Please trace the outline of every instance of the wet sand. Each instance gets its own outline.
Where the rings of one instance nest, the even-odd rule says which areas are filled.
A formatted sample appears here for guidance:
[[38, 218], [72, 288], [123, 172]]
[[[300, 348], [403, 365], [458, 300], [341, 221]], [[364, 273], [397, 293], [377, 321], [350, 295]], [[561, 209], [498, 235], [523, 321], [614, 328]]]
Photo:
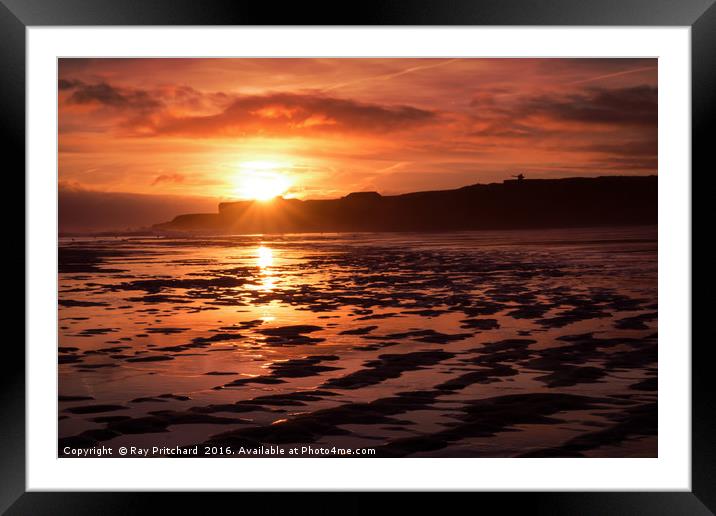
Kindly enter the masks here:
[[177, 238], [62, 238], [59, 251], [59, 448], [102, 446], [296, 446], [372, 448], [382, 457], [560, 457], [567, 456], [624, 457], [657, 456], [657, 244], [655, 227], [419, 234], [296, 235]]

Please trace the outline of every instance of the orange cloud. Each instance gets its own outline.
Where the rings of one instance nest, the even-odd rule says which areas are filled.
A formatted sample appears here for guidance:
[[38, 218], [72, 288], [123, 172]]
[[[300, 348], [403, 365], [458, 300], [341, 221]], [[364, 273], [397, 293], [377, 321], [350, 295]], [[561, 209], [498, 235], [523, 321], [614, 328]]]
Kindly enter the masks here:
[[363, 133], [372, 134], [403, 130], [434, 123], [439, 119], [438, 113], [405, 105], [381, 105], [358, 102], [353, 100], [312, 94], [273, 93], [264, 95], [239, 97], [220, 113], [206, 116], [168, 117], [162, 120], [155, 126], [152, 134], [208, 137], [217, 136], [244, 136], [248, 134], [260, 134], [269, 136], [302, 134], [306, 132]]

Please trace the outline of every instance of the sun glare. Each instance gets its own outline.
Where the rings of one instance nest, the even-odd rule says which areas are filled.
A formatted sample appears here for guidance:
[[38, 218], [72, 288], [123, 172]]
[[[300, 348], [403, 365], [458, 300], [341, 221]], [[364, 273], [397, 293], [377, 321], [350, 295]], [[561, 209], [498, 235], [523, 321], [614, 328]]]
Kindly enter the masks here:
[[240, 164], [240, 169], [236, 177], [236, 186], [235, 190], [238, 196], [242, 198], [262, 201], [266, 201], [282, 195], [287, 192], [291, 185], [291, 179], [281, 170], [286, 168], [284, 164], [268, 161], [253, 161]]

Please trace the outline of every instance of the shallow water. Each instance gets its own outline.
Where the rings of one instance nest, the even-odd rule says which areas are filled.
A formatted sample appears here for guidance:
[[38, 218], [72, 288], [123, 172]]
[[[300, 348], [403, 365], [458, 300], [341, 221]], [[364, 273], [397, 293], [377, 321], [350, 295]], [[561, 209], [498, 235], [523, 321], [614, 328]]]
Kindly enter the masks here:
[[59, 422], [60, 454], [64, 446], [186, 446], [205, 443], [224, 446], [299, 445], [375, 448], [377, 456], [507, 457], [512, 456], [656, 456], [657, 292], [657, 243], [655, 227], [489, 232], [198, 237], [194, 238], [62, 238], [59, 243]]

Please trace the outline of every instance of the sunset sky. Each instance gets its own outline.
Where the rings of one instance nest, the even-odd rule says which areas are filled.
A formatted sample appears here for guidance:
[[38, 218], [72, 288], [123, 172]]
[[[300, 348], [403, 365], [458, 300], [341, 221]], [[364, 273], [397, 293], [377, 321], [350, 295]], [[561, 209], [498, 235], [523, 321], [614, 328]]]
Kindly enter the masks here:
[[167, 213], [182, 206], [213, 211], [217, 200], [256, 197], [255, 180], [272, 182], [286, 197], [333, 198], [355, 191], [377, 190], [384, 195], [500, 181], [521, 171], [531, 178], [608, 175], [612, 174], [645, 175], [657, 172], [657, 63], [656, 59], [399, 59], [60, 59], [59, 64], [59, 166], [61, 225], [65, 208], [65, 228], [72, 229], [86, 207], [111, 198], [118, 210], [132, 202], [166, 206]]

